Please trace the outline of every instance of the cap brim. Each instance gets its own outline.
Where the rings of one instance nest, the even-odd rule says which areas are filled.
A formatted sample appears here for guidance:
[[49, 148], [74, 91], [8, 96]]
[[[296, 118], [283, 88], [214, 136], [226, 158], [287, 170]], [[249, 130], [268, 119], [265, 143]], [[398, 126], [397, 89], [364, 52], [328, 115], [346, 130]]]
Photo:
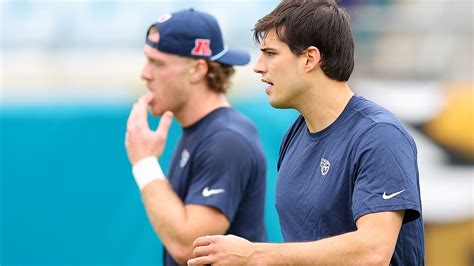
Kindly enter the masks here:
[[248, 64], [250, 60], [250, 56], [248, 52], [241, 50], [229, 49], [223, 56], [218, 59], [214, 60], [216, 61], [223, 64], [230, 65], [244, 65]]

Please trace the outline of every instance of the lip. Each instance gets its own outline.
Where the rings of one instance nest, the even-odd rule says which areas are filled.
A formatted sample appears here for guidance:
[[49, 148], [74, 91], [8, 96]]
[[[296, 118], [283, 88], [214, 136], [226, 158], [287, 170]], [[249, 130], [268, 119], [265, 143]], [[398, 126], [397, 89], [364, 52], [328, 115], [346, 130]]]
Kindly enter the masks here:
[[263, 78], [261, 80], [262, 82], [267, 84], [269, 86], [265, 88], [265, 91], [268, 96], [270, 92], [272, 87], [273, 87], [274, 84], [271, 82]]
[[266, 88], [265, 87], [265, 92], [268, 96], [269, 95], [273, 86], [271, 85]]

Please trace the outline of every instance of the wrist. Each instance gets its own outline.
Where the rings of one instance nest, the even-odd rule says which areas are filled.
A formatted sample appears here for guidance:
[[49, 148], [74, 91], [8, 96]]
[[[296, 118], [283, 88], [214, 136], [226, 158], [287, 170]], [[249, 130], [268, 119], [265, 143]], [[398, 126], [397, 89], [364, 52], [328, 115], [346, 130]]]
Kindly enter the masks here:
[[132, 172], [136, 182], [140, 190], [140, 191], [148, 184], [155, 180], [167, 180], [160, 166], [156, 157], [151, 156], [141, 159], [134, 164], [132, 168]]
[[275, 252], [279, 246], [273, 243], [252, 243], [253, 245], [252, 250], [253, 248], [253, 254], [251, 259], [250, 260], [250, 261], [254, 262], [250, 264], [269, 265], [282, 264], [281, 260], [280, 262], [278, 256], [280, 252]]
[[257, 264], [266, 265], [268, 262], [266, 258], [267, 254], [266, 255], [265, 243], [251, 243], [251, 251], [252, 249], [251, 255], [248, 260], [248, 261], [250, 265]]

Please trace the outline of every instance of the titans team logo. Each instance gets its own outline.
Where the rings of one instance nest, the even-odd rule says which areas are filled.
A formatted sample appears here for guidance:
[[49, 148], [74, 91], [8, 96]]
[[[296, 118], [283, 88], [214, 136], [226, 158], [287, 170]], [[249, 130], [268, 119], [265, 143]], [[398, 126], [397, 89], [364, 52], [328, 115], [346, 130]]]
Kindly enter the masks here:
[[192, 55], [201, 56], [211, 56], [212, 54], [212, 52], [210, 48], [210, 40], [208, 39], [196, 39], [195, 42], [195, 46], [192, 50], [191, 53]]
[[187, 163], [189, 159], [190, 155], [189, 151], [187, 149], [183, 149], [182, 153], [181, 154], [180, 164], [179, 164], [182, 169]]
[[326, 159], [325, 158], [321, 158], [320, 166], [321, 170], [321, 173], [323, 176], [327, 174], [329, 170], [330, 166], [330, 162]]

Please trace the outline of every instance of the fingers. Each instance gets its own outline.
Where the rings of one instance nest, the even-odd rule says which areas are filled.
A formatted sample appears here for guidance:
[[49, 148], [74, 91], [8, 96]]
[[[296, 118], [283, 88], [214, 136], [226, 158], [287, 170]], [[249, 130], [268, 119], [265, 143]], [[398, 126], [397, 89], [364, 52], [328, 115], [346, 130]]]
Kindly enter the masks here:
[[193, 253], [196, 257], [192, 259], [188, 260], [188, 265], [204, 265], [217, 263], [219, 259], [218, 258], [216, 249], [219, 242], [225, 236], [219, 235], [214, 235], [210, 236], [205, 236], [197, 238], [193, 243], [194, 248]]
[[135, 104], [133, 106], [127, 121], [127, 130], [131, 130], [135, 128], [144, 126], [148, 127], [148, 106], [150, 102], [151, 102], [153, 98], [153, 95], [150, 91], [149, 93], [139, 98]]
[[188, 260], [187, 264], [190, 265], [204, 265], [211, 264], [215, 263], [215, 257], [210, 255], [208, 256], [195, 258]]
[[138, 123], [140, 125], [144, 125], [148, 126], [148, 105], [152, 98], [150, 99], [150, 94], [148, 94], [139, 98], [139, 99], [136, 104], [135, 103], [134, 109], [136, 109], [136, 117], [134, 117]]
[[133, 105], [127, 120], [127, 131], [129, 131], [135, 126], [136, 108], [135, 109], [136, 104], [136, 103]]
[[148, 104], [150, 104], [154, 97], [153, 93], [149, 91], [144, 97], [145, 98], [145, 102]]
[[168, 111], [161, 116], [159, 124], [156, 131], [155, 130], [155, 134], [157, 138], [161, 138], [162, 140], [166, 140], [168, 135], [169, 129], [171, 125], [173, 117], [173, 113]]
[[128, 147], [129, 145], [129, 134], [127, 131], [125, 134], [125, 147]]
[[210, 255], [213, 251], [213, 249], [212, 245], [207, 245], [205, 246], [200, 246], [194, 247], [193, 252], [194, 256], [197, 257], [206, 256]]
[[219, 236], [201, 236], [203, 237], [198, 237], [193, 243], [193, 247], [203, 246], [207, 246], [214, 242]]

